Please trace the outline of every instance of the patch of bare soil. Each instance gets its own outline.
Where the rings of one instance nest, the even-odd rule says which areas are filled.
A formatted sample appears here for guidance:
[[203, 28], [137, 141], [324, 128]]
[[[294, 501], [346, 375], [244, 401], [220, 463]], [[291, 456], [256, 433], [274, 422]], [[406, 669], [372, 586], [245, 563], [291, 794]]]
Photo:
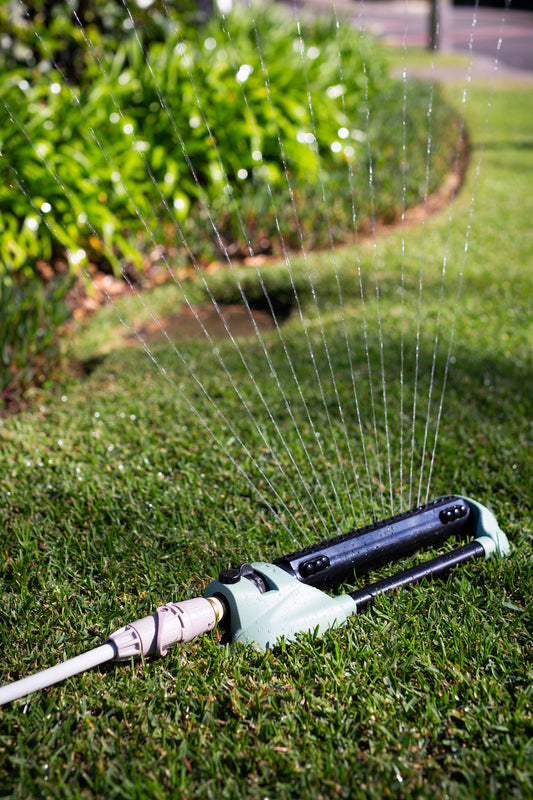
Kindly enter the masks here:
[[[159, 320], [159, 324], [152, 320], [138, 329], [138, 335], [144, 341], [150, 344], [159, 341], [169, 340], [174, 341], [202, 337], [208, 333], [211, 338], [240, 338], [254, 336], [257, 330], [264, 332], [270, 330], [274, 327], [274, 322], [270, 313], [262, 310], [254, 310], [250, 312], [244, 307], [237, 305], [218, 306], [218, 311], [213, 304], [195, 307], [194, 311], [187, 307], [173, 314]], [[135, 344], [139, 339], [133, 334], [128, 337], [128, 344]]]

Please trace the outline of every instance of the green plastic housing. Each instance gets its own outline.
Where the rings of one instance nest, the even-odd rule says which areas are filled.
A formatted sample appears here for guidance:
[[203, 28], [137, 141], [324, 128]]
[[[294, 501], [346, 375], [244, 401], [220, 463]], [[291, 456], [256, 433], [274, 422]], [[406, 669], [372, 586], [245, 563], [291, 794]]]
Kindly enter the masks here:
[[499, 526], [498, 522], [492, 512], [480, 503], [470, 498], [463, 497], [474, 513], [475, 524], [474, 537], [482, 546], [485, 552], [485, 557], [488, 558], [495, 553], [501, 557], [509, 555], [510, 547], [508, 539]]
[[259, 649], [271, 648], [282, 636], [288, 641], [294, 640], [300, 632], [317, 629], [322, 635], [329, 629], [340, 625], [358, 609], [348, 594], [331, 597], [320, 590], [301, 583], [280, 568], [268, 563], [254, 562], [251, 566], [262, 576], [269, 589], [261, 594], [252, 582], [243, 577], [235, 584], [225, 584], [216, 579], [207, 586], [205, 597], [221, 597], [226, 607], [226, 617], [229, 617], [231, 640], [250, 644]]

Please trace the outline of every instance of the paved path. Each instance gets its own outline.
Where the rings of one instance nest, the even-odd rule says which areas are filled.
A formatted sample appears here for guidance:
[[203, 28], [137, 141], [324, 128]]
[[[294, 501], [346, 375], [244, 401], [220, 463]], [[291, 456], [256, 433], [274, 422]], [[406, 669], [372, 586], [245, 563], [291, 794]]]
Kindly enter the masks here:
[[[441, 0], [441, 52], [473, 52], [474, 75], [493, 75], [497, 56], [499, 77], [524, 82], [533, 82], [533, 11], [467, 6], [454, 6], [447, 0]], [[393, 45], [423, 47], [428, 41], [430, 0], [334, 0], [339, 16]], [[306, 10], [316, 13], [331, 13], [334, 4], [332, 0], [296, 0], [303, 14]], [[457, 77], [464, 75], [464, 68], [458, 68]]]

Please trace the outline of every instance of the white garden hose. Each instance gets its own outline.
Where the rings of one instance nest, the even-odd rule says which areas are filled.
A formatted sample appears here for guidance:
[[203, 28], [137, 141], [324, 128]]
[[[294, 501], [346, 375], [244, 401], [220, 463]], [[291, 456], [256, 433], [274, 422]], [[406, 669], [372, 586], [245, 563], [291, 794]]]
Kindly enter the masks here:
[[224, 614], [224, 607], [218, 598], [196, 598], [186, 601], [168, 604], [157, 609], [155, 613], [122, 627], [109, 637], [107, 643], [45, 670], [7, 685], [0, 687], [0, 706], [52, 685], [81, 672], [110, 661], [124, 660], [154, 653], [165, 655], [169, 647], [176, 643], [187, 643], [198, 635], [212, 630]]
[[50, 686], [74, 675], [114, 659], [116, 655], [116, 648], [112, 643], [107, 643], [45, 670], [12, 683], [0, 687], [0, 706]]

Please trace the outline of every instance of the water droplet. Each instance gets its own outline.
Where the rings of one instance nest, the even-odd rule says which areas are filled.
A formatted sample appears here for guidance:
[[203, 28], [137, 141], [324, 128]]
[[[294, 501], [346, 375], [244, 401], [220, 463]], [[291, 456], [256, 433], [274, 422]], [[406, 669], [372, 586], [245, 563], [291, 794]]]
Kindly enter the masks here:
[[100, 411], [99, 413], [98, 411], [94, 413], [94, 417], [97, 418], [101, 417], [100, 416]]
[[136, 420], [136, 415], [132, 414], [130, 416], [130, 420]]
[[338, 131], [338, 134], [339, 138], [344, 139], [348, 138], [349, 134], [349, 130], [345, 127], [341, 127]]
[[208, 51], [212, 51], [216, 48], [217, 44], [216, 40], [212, 37], [208, 37], [204, 42], [204, 46]]
[[123, 86], [128, 84], [130, 80], [130, 76], [127, 72], [123, 72], [119, 77], [118, 80], [119, 84]]
[[257, 150], [254, 150], [252, 153], [252, 159], [257, 162], [258, 162], [262, 160], [262, 155], [261, 151]]
[[80, 264], [87, 255], [85, 251], [80, 248], [73, 253], [69, 253], [69, 257], [70, 261], [74, 264]]
[[50, 203], [45, 201], [41, 205], [41, 211], [46, 214], [47, 213], [49, 213], [52, 209], [52, 207]]
[[61, 398], [62, 402], [67, 402], [68, 400], [68, 396], [63, 394]]
[[327, 87], [326, 93], [331, 99], [335, 99], [343, 95], [345, 91], [345, 88], [343, 84], [338, 84]]
[[301, 55], [303, 55], [305, 51], [305, 47], [304, 42], [300, 39], [298, 38], [293, 41], [293, 48], [295, 52]]
[[320, 49], [318, 47], [314, 46], [310, 46], [308, 49], [307, 53], [307, 57], [312, 60], [313, 60], [319, 57], [320, 53]]
[[337, 153], [341, 152], [342, 148], [341, 142], [335, 141], [333, 142], [332, 142], [330, 147], [331, 147], [332, 152]]
[[50, 89], [51, 93], [56, 95], [60, 93], [61, 91], [61, 86], [59, 83], [55, 82], [51, 84]]
[[28, 217], [25, 221], [25, 223], [26, 227], [33, 231], [37, 231], [39, 227], [39, 220], [36, 218], [32, 217]]
[[248, 177], [248, 172], [246, 169], [242, 168], [240, 170], [239, 168], [237, 175], [239, 179], [244, 180]]
[[236, 75], [236, 80], [241, 84], [245, 82], [253, 72], [253, 68], [248, 64], [242, 64], [239, 69]]
[[28, 90], [30, 87], [30, 85], [28, 81], [24, 79], [20, 81], [18, 85], [21, 90], [24, 91]]
[[120, 120], [120, 115], [116, 112], [112, 112], [114, 113], [111, 113], [109, 118], [111, 123], [115, 124], [119, 122]]
[[130, 135], [132, 134], [134, 129], [132, 124], [130, 123], [126, 123], [123, 128], [124, 133], [128, 135]]

